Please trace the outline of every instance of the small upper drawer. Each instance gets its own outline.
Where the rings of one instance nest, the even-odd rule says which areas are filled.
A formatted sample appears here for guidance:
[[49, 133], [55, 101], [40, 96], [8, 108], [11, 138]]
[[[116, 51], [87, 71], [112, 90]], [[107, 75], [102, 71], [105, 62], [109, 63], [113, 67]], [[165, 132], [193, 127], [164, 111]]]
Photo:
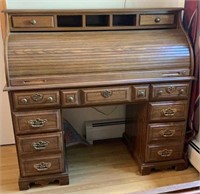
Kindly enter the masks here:
[[60, 103], [59, 91], [36, 91], [34, 92], [15, 92], [12, 94], [13, 98], [14, 107], [15, 109], [34, 108], [53, 107], [58, 107]]
[[140, 25], [170, 25], [174, 24], [175, 16], [174, 14], [154, 14], [152, 15], [140, 15]]
[[102, 104], [111, 103], [126, 102], [130, 102], [131, 100], [131, 89], [128, 85], [127, 87], [110, 87], [91, 89], [84, 89], [82, 90], [83, 96], [82, 95], [83, 100], [83, 104]]
[[26, 176], [33, 176], [49, 174], [58, 173], [64, 172], [64, 160], [62, 155], [60, 154], [58, 155], [52, 155], [39, 158], [32, 158], [24, 159], [26, 158], [21, 158], [19, 163], [20, 165], [21, 175], [25, 177]]
[[61, 121], [60, 110], [49, 110], [47, 111], [42, 111], [22, 112], [13, 112], [13, 117], [16, 133], [17, 134], [37, 133], [42, 132], [48, 132], [61, 130]]
[[56, 132], [54, 133], [50, 133], [31, 135], [19, 136], [15, 137], [17, 138], [17, 142], [20, 156], [21, 155], [28, 154], [37, 154], [54, 152], [57, 153], [62, 151], [63, 149], [63, 139], [62, 132]]
[[79, 91], [77, 90], [62, 90], [61, 93], [61, 102], [63, 107], [76, 106], [80, 104], [80, 100]]
[[147, 101], [149, 98], [149, 85], [134, 85], [133, 88], [133, 100], [136, 101]]
[[151, 87], [151, 99], [155, 100], [170, 99], [181, 99], [188, 98], [189, 94], [190, 83], [178, 83], [176, 84], [152, 84]]
[[175, 102], [158, 102], [152, 103], [154, 102], [149, 103], [149, 110], [148, 112], [150, 121], [166, 121], [181, 120], [185, 120], [187, 115], [187, 109], [188, 105], [187, 101], [177, 101]]
[[12, 16], [12, 24], [13, 28], [50, 28], [54, 27], [54, 20], [53, 16], [42, 16], [34, 15], [31, 15], [27, 16]]
[[160, 123], [150, 124], [148, 127], [148, 142], [154, 141], [161, 140], [161, 141], [166, 140], [178, 139], [181, 140], [185, 133], [185, 122], [173, 122], [171, 123]]

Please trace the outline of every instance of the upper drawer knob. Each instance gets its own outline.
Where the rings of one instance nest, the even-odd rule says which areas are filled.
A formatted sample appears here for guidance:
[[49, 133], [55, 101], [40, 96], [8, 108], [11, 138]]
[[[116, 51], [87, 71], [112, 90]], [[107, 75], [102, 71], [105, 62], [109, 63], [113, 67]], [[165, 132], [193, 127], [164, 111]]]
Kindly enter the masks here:
[[26, 98], [24, 98], [20, 100], [22, 104], [27, 104], [28, 103], [28, 99]]
[[102, 96], [105, 98], [109, 98], [108, 97], [112, 96], [112, 91], [110, 91], [106, 90], [102, 92]]
[[157, 93], [158, 96], [161, 96], [163, 94], [163, 90], [159, 90]]
[[47, 102], [53, 102], [54, 100], [55, 99], [51, 96], [50, 95], [47, 99]]
[[68, 96], [67, 98], [67, 102], [71, 103], [74, 102], [74, 97], [72, 96]]
[[158, 17], [156, 19], [155, 17], [155, 22], [158, 23], [162, 20]]
[[185, 94], [185, 88], [184, 90], [183, 88], [179, 90], [179, 94], [182, 94], [180, 95]]
[[138, 97], [145, 97], [145, 91], [143, 90], [139, 90], [138, 93]]
[[36, 25], [37, 23], [37, 21], [36, 20], [32, 20], [29, 22], [33, 25]]

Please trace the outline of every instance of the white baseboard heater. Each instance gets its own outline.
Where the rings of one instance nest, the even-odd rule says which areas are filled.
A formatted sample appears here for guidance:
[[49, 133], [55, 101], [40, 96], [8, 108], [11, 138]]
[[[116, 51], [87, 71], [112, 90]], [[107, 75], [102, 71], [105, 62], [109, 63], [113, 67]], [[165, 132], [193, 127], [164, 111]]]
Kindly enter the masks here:
[[93, 144], [93, 141], [98, 140], [106, 139], [117, 138], [122, 137], [122, 135], [125, 130], [125, 119], [113, 119], [111, 120], [104, 120], [88, 121], [85, 123], [86, 131], [86, 137], [87, 141], [91, 144]]

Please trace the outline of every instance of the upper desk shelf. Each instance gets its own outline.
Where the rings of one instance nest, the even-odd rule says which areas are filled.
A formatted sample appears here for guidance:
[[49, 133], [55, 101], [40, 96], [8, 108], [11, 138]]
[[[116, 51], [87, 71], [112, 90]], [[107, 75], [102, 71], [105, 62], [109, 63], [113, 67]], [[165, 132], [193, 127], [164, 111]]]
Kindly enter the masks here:
[[118, 10], [48, 10], [50, 11], [42, 10], [7, 10], [8, 15], [10, 24], [10, 31], [71, 31], [104, 30], [134, 29], [163, 28], [177, 28], [177, 21], [178, 15], [177, 9], [153, 9], [140, 10], [120, 9]]

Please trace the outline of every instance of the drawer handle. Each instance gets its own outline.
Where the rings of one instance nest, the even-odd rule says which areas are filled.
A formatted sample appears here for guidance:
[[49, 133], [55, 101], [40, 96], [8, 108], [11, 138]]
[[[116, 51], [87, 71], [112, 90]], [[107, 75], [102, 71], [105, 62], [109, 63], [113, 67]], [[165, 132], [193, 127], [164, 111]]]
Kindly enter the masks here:
[[51, 96], [50, 96], [47, 98], [47, 102], [52, 103], [50, 102], [54, 102], [54, 98]]
[[157, 93], [158, 96], [161, 96], [163, 94], [163, 90], [159, 90]]
[[36, 20], [32, 20], [29, 22], [33, 25], [36, 25], [37, 23], [37, 21]]
[[101, 95], [105, 98], [110, 98], [108, 97], [112, 96], [112, 91], [104, 90], [106, 91], [103, 91]]
[[171, 94], [172, 93], [177, 89], [173, 86], [170, 86], [166, 88], [167, 93]]
[[184, 90], [183, 88], [179, 90], [179, 94], [181, 95], [185, 94], [185, 88]]
[[33, 166], [38, 172], [39, 170], [39, 172], [48, 170], [51, 166], [51, 163], [49, 162], [39, 162], [41, 163], [34, 164]]
[[170, 157], [173, 151], [172, 149], [168, 150], [169, 149], [163, 149], [165, 150], [160, 150], [156, 153], [160, 156], [163, 157]]
[[37, 94], [33, 94], [32, 97], [33, 101], [37, 102], [42, 100], [43, 99], [43, 95], [41, 94], [35, 93]]
[[163, 109], [162, 111], [165, 117], [170, 117], [175, 115], [177, 111], [178, 110], [169, 108], [167, 109]]
[[39, 141], [37, 142], [33, 142], [32, 145], [35, 150], [42, 150], [46, 149], [49, 144], [49, 142], [47, 141]]
[[139, 90], [138, 93], [138, 95], [136, 96], [141, 97], [145, 97], [145, 91], [143, 90]]
[[160, 133], [161, 136], [166, 137], [171, 137], [175, 134], [175, 130], [164, 129], [166, 130], [161, 130]]
[[38, 118], [34, 120], [29, 120], [28, 123], [31, 127], [36, 128], [40, 128], [44, 126], [47, 121], [47, 119], [42, 119]]
[[72, 96], [68, 96], [67, 98], [67, 102], [71, 103], [74, 102], [74, 97]]
[[24, 98], [20, 100], [22, 104], [27, 104], [28, 103], [28, 99], [26, 98]]
[[155, 22], [158, 23], [162, 20], [158, 17], [156, 19], [155, 17]]

